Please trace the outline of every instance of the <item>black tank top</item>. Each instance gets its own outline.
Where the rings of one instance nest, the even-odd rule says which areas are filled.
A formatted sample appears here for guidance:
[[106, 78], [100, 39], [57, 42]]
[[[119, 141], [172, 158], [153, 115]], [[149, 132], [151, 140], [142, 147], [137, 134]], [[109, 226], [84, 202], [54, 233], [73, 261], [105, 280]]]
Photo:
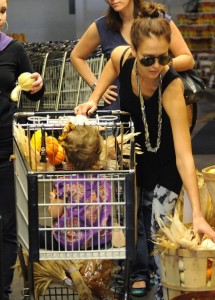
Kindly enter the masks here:
[[[125, 62], [121, 69], [119, 77], [120, 83], [120, 88], [121, 110], [129, 112], [133, 121], [135, 129], [135, 132], [141, 132], [141, 134], [136, 137], [136, 142], [140, 144], [144, 154], [136, 156], [137, 164], [136, 173], [137, 171], [137, 182], [138, 186], [150, 191], [154, 189], [157, 184], [161, 185], [178, 194], [181, 190], [182, 182], [176, 166], [176, 160], [171, 126], [169, 118], [164, 108], [162, 108], [162, 119], [161, 142], [159, 149], [155, 154], [146, 150], [145, 144], [144, 125], [142, 119], [142, 114], [141, 110], [140, 99], [133, 93], [131, 83], [131, 74], [134, 62], [134, 58], [129, 57]], [[158, 88], [150, 99], [144, 102], [147, 122], [149, 130], [149, 134], [152, 147], [156, 146], [158, 131]], [[178, 75], [170, 70], [163, 76], [162, 85], [162, 94], [166, 88]]]

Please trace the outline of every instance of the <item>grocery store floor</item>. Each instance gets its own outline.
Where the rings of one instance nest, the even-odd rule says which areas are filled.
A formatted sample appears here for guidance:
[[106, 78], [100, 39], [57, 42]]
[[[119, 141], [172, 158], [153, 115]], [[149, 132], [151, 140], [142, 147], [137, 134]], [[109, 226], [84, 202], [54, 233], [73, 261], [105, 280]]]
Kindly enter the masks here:
[[[209, 92], [213, 94], [211, 94], [211, 96], [203, 100], [198, 103], [198, 109], [197, 122], [194, 130], [192, 136], [196, 136], [194, 135], [205, 126], [209, 120], [215, 119], [215, 90]], [[204, 167], [206, 167], [215, 164], [215, 152], [214, 154], [206, 155], [194, 155], [196, 166], [200, 172]], [[13, 285], [13, 292], [10, 299], [13, 300], [22, 300], [24, 299], [21, 293], [21, 292], [23, 288], [23, 281], [19, 276], [16, 271], [15, 274]], [[147, 296], [140, 298], [133, 298], [133, 300], [135, 299], [144, 300], [153, 300], [154, 298], [153, 293], [154, 295], [154, 289], [152, 288], [147, 295]], [[59, 298], [62, 299], [68, 299], [66, 298]], [[50, 298], [53, 299], [55, 298]]]

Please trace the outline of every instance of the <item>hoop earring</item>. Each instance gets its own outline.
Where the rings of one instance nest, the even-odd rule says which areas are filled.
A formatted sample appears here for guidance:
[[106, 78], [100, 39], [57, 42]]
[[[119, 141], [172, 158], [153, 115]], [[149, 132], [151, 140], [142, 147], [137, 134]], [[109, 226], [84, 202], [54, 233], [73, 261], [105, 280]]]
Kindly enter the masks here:
[[5, 20], [3, 28], [3, 30], [6, 24], [6, 30], [3, 31], [6, 33], [7, 33], [8, 29], [8, 22]]

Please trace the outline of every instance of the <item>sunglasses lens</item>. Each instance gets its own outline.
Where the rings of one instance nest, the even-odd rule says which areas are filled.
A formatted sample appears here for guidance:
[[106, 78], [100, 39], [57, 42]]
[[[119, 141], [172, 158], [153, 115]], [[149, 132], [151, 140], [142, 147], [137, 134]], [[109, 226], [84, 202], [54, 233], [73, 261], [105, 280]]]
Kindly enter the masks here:
[[140, 58], [140, 62], [143, 66], [147, 67], [150, 66], [154, 64], [156, 59], [158, 59], [159, 64], [163, 66], [167, 65], [171, 61], [171, 57], [170, 56], [162, 55], [158, 57], [150, 56], [146, 56], [141, 59]]
[[147, 57], [143, 57], [140, 61], [141, 64], [146, 67], [153, 65], [155, 62], [155, 57], [149, 57], [145, 56]]
[[160, 56], [158, 59], [160, 65], [164, 65], [162, 66], [169, 64], [169, 63], [171, 60], [172, 59], [168, 56]]

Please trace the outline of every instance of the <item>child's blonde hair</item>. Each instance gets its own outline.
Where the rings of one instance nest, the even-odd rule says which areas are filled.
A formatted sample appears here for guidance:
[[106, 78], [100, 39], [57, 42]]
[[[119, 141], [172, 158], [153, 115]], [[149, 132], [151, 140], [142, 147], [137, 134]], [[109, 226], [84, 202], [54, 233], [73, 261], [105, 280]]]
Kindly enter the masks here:
[[73, 127], [75, 128], [68, 132], [64, 140], [63, 147], [64, 147], [68, 163], [71, 163], [74, 170], [86, 170], [91, 169], [95, 167], [99, 160], [100, 155], [102, 151], [102, 144], [103, 140], [101, 136], [97, 127], [89, 125], [80, 125]]

